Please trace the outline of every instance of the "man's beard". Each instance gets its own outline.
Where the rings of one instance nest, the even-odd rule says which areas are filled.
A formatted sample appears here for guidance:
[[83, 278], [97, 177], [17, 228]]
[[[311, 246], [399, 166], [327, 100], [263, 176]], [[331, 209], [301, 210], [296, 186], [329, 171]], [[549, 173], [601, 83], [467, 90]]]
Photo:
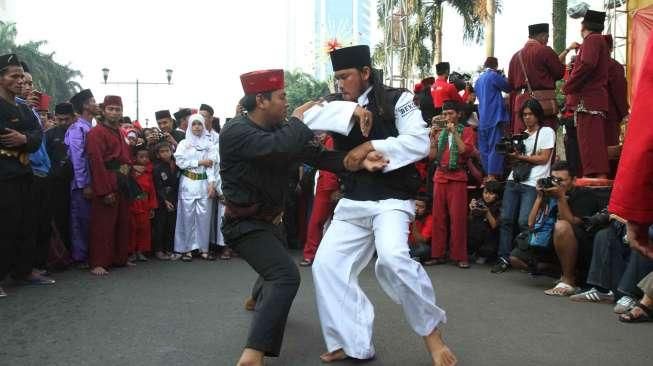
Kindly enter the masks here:
[[422, 214], [415, 214], [415, 219], [421, 220], [422, 219], [426, 216], [425, 213], [420, 213]]

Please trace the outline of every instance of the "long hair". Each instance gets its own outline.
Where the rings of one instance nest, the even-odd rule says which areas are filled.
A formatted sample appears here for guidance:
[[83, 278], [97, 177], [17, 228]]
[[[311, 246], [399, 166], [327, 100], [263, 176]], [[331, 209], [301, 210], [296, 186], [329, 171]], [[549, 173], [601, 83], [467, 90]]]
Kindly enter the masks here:
[[522, 116], [525, 109], [528, 108], [530, 109], [537, 119], [539, 125], [544, 119], [544, 112], [542, 107], [540, 103], [535, 99], [531, 98], [531, 99], [526, 100], [522, 105], [519, 111], [519, 115]]

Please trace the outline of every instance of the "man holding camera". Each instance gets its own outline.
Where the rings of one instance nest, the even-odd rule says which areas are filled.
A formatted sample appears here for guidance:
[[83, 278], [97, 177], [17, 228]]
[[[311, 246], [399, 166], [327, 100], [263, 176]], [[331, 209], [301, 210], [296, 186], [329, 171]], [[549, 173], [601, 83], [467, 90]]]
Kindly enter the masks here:
[[[552, 167], [551, 177], [538, 180], [537, 186], [537, 196], [530, 215], [529, 224], [531, 228], [538, 211], [547, 198], [553, 198], [557, 201], [558, 218], [553, 229], [552, 237], [553, 247], [561, 265], [562, 275], [558, 284], [554, 287], [545, 291], [545, 294], [552, 296], [570, 296], [577, 292], [576, 271], [578, 260], [590, 261], [593, 242], [591, 233], [587, 231], [583, 218], [588, 218], [599, 212], [601, 208], [595, 196], [589, 189], [575, 186], [575, 178], [570, 171], [569, 164], [565, 161], [558, 161]], [[519, 268], [526, 268], [532, 259], [531, 254], [515, 248], [510, 259], [513, 266]]]
[[[506, 183], [501, 210], [500, 227], [499, 258], [497, 263], [492, 269], [493, 274], [507, 271], [510, 267], [509, 257], [516, 229], [523, 232], [528, 230], [528, 216], [537, 194], [535, 188], [537, 180], [548, 176], [552, 157], [552, 152], [555, 145], [555, 132], [549, 127], [540, 127], [540, 123], [544, 118], [544, 112], [539, 102], [534, 99], [529, 99], [520, 107], [520, 115], [526, 126], [525, 132], [528, 136], [521, 146], [510, 147], [507, 152], [507, 157], [512, 161], [513, 167]], [[515, 219], [517, 219], [518, 227], [515, 227]]]
[[495, 146], [503, 136], [504, 125], [510, 119], [503, 100], [502, 92], [510, 93], [511, 89], [509, 82], [502, 71], [498, 71], [498, 59], [494, 57], [488, 57], [484, 63], [485, 70], [476, 82], [474, 89], [478, 96], [479, 102], [478, 108], [479, 116], [479, 133], [478, 140], [481, 161], [489, 180], [494, 180], [503, 176], [504, 170], [504, 157], [497, 153]]

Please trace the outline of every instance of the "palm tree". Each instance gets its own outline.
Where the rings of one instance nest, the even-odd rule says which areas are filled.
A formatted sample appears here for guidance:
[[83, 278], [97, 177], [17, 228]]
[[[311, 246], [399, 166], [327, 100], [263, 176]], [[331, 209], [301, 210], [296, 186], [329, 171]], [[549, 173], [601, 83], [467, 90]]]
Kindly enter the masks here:
[[567, 0], [552, 0], [552, 12], [553, 34], [553, 47], [555, 51], [559, 53], [563, 51], [566, 47], [566, 28], [567, 16], [566, 12], [567, 8]]
[[74, 79], [81, 76], [81, 73], [77, 70], [72, 69], [69, 65], [62, 65], [53, 60], [54, 53], [47, 54], [40, 51], [41, 47], [48, 43], [45, 41], [32, 41], [19, 45], [14, 42], [17, 34], [15, 24], [0, 22], [0, 54], [16, 53], [20, 59], [26, 63], [30, 69], [36, 88], [46, 93], [52, 97], [52, 103], [60, 102], [67, 100], [78, 91], [82, 88]]
[[[463, 0], [382, 0], [377, 2], [377, 12], [380, 19], [381, 26], [387, 33], [385, 19], [403, 4], [408, 11], [407, 28], [407, 39], [406, 46], [402, 61], [402, 74], [407, 76], [411, 74], [413, 65], [418, 68], [421, 76], [428, 75], [432, 65], [442, 61], [442, 39], [443, 3], [448, 3], [463, 19], [463, 40], [479, 43], [483, 37], [485, 20], [493, 14], [492, 10], [486, 8], [487, 1]], [[377, 61], [383, 57], [378, 53], [383, 47], [376, 46], [375, 58]], [[495, 0], [495, 11], [500, 13], [501, 5], [499, 0]]]

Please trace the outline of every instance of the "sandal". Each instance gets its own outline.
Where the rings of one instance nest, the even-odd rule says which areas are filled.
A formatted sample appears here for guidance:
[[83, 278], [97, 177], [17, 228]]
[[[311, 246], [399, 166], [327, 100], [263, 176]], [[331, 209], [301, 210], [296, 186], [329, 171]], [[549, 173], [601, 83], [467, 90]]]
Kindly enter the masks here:
[[622, 322], [627, 323], [632, 323], [653, 322], [653, 309], [639, 302], [628, 313], [622, 314], [617, 318]]
[[447, 262], [445, 258], [435, 258], [423, 262], [423, 265], [426, 266], [439, 265], [446, 264]]
[[181, 260], [185, 262], [191, 262], [193, 259], [192, 254], [189, 252], [182, 254]]
[[469, 269], [470, 267], [470, 266], [469, 262], [463, 261], [459, 261], [457, 265], [459, 267], [457, 268], [465, 269]]
[[567, 297], [575, 294], [578, 292], [578, 288], [572, 286], [563, 282], [560, 282], [552, 288], [544, 291], [545, 294], [550, 296]]

